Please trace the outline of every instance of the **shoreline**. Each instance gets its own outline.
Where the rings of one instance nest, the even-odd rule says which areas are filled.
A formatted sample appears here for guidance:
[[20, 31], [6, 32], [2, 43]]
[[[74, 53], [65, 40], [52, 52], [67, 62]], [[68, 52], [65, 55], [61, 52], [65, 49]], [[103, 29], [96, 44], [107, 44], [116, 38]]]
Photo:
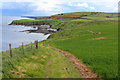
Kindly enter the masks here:
[[[60, 29], [55, 29], [51, 28], [51, 26], [49, 24], [50, 27], [47, 27], [43, 25], [42, 26], [34, 25], [28, 25], [14, 24], [11, 23], [7, 25], [18, 25], [19, 27], [19, 25], [27, 27], [31, 26], [29, 27], [38, 28], [35, 30], [30, 30], [32, 29], [28, 30], [24, 30], [19, 32], [23, 32], [36, 33], [43, 33], [44, 35], [51, 34], [61, 31], [63, 30], [59, 28]], [[47, 26], [48, 26], [48, 25], [47, 24]]]
[[[51, 28], [51, 24], [50, 26], [49, 24], [50, 27], [47, 27], [43, 25], [29, 25], [19, 24], [15, 24], [12, 22], [9, 24], [7, 25], [20, 26], [28, 27], [37, 28], [35, 29], [31, 29], [20, 31], [18, 32], [22, 32], [33, 33], [40, 33], [45, 35], [46, 37], [47, 35], [49, 36], [45, 39], [46, 41], [50, 35], [60, 31], [63, 29], [55, 29]], [[10, 49], [3, 50], [1, 49], [0, 53], [4, 52], [8, 50]], [[20, 45], [16, 47], [13, 47], [13, 49], [20, 47]], [[29, 45], [31, 43], [28, 43], [24, 45]], [[42, 41], [38, 41], [40, 42], [45, 40], [41, 40]]]
[[[40, 40], [38, 39], [39, 42], [44, 41], [44, 40], [47, 40], [48, 38], [51, 34], [56, 33], [54, 31], [50, 31], [50, 30], [43, 30], [39, 28], [38, 29], [28, 29], [28, 30], [18, 31], [18, 32], [36, 33], [37, 34], [37, 33], [40, 33], [47, 37], [44, 39], [44, 38], [42, 38], [43, 40]], [[5, 52], [5, 51], [8, 51], [9, 49], [3, 49], [1, 48], [0, 53]], [[21, 45], [19, 45], [15, 47], [15, 46], [12, 47], [14, 49], [20, 47]], [[24, 43], [24, 45], [29, 45], [30, 44], [29, 42], [28, 43]], [[28, 26], [28, 27], [33, 27], [33, 28], [36, 28], [36, 26]], [[21, 26], [27, 27], [27, 26], [24, 25], [20, 25]], [[16, 25], [16, 26], [19, 26], [19, 25]], [[33, 40], [32, 43], [34, 43]]]
[[29, 29], [31, 30], [24, 30], [19, 32], [23, 32], [36, 33], [41, 33], [45, 35], [50, 34], [56, 33], [54, 32], [56, 31], [44, 30], [41, 29], [33, 30]]
[[[48, 34], [44, 36], [47, 36], [46, 39], [43, 40], [38, 40], [38, 42], [41, 42], [47, 40], [49, 36], [52, 34]], [[22, 44], [15, 47], [12, 47], [12, 49], [15, 49], [21, 47]], [[11, 49], [2, 50], [2, 47], [0, 53], [5, 52]], [[24, 43], [24, 47], [25, 45], [30, 45], [31, 43]], [[32, 43], [34, 43], [33, 41]], [[36, 41], [34, 40], [34, 41]], [[48, 36], [47, 35], [48, 35]]]

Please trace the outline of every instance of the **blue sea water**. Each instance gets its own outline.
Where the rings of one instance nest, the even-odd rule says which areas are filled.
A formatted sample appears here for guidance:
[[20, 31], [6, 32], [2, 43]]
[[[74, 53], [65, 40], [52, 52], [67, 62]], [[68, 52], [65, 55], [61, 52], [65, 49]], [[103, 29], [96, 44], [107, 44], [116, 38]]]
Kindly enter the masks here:
[[1, 33], [0, 38], [0, 43], [2, 47], [2, 49], [0, 49], [0, 53], [2, 51], [8, 50], [9, 48], [9, 43], [13, 44], [12, 45], [12, 49], [13, 48], [19, 47], [22, 43], [23, 41], [24, 44], [28, 44], [35, 41], [36, 40], [40, 41], [44, 40], [48, 39], [46, 38], [51, 34], [45, 35], [41, 33], [35, 33], [21, 32], [20, 31], [32, 29], [35, 29], [31, 27], [20, 26], [14, 25], [7, 25], [13, 21], [11, 20], [15, 20], [24, 19], [20, 17], [7, 16], [3, 16], [2, 19], [2, 26], [0, 26], [0, 35]]

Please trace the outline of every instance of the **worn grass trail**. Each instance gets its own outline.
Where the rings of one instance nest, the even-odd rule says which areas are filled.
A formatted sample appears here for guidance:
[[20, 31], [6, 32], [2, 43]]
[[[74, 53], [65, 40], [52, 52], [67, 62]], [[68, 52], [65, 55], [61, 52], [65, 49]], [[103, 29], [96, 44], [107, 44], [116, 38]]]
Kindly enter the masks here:
[[75, 57], [71, 54], [67, 52], [66, 52], [54, 47], [51, 47], [49, 44], [48, 46], [63, 54], [68, 58], [78, 71], [80, 74], [82, 79], [83, 78], [97, 78], [95, 79], [99, 80], [98, 75], [92, 72], [87, 66], [82, 63]]
[[50, 47], [47, 47], [51, 49], [51, 53], [50, 51], [51, 56], [49, 60], [46, 65], [46, 75], [47, 73], [46, 78], [80, 78], [80, 74], [79, 73], [71, 63], [70, 61], [66, 56], [55, 50]]

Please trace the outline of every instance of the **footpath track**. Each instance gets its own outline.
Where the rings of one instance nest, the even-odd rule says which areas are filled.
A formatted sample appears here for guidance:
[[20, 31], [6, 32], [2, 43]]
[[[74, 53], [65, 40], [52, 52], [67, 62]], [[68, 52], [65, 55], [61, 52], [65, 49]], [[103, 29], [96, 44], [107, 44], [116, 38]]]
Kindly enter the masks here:
[[93, 79], [93, 78], [97, 80], [101, 80], [100, 79], [97, 74], [93, 72], [85, 65], [79, 61], [76, 57], [69, 53], [61, 50], [57, 48], [53, 47], [49, 45], [48, 46], [63, 54], [67, 57], [78, 71], [81, 76], [81, 78], [89, 78]]

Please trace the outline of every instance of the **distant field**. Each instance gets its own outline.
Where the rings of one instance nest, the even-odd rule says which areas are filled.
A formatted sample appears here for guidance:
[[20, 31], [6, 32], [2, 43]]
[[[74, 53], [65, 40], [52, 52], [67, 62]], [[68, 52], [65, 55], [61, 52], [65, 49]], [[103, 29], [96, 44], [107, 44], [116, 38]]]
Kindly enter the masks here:
[[75, 19], [70, 21], [76, 21], [87, 22], [92, 21], [92, 20], [80, 19]]

